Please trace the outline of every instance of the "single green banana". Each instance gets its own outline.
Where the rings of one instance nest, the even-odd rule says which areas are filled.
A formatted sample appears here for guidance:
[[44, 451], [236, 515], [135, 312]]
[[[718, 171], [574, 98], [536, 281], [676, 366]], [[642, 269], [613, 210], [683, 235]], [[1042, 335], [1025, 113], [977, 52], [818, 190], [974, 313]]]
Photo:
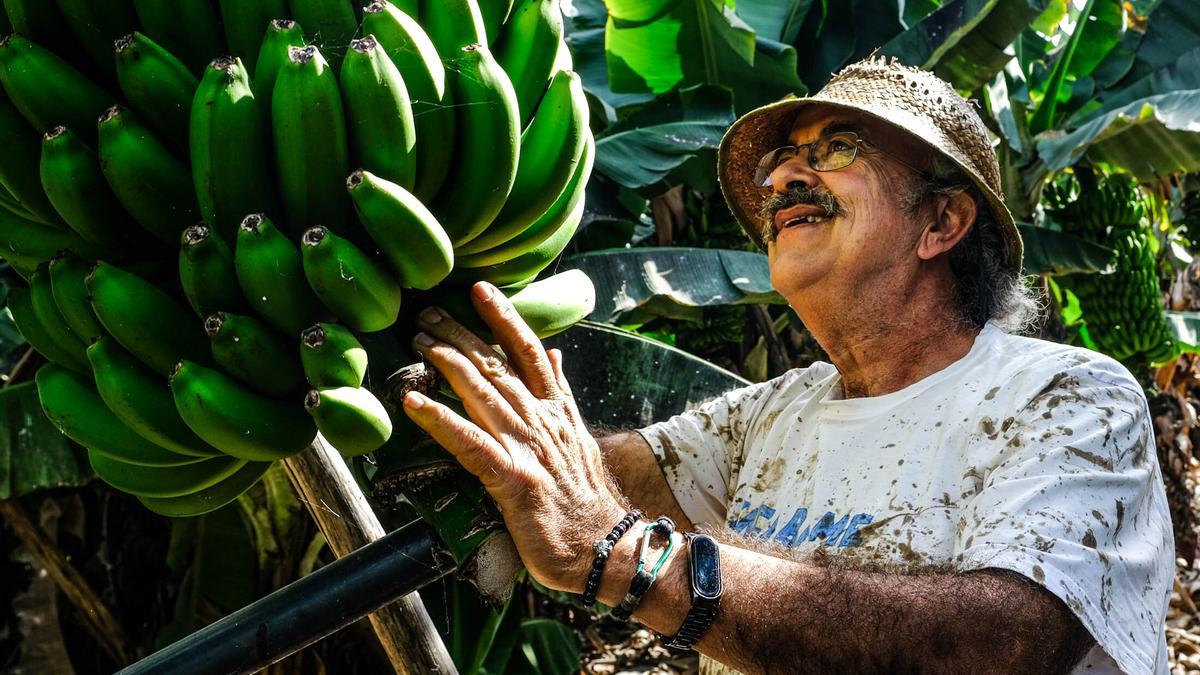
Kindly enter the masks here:
[[[595, 304], [595, 289], [589, 277], [582, 270], [572, 269], [529, 284], [509, 295], [507, 289], [503, 289], [517, 312], [539, 338], [544, 338], [562, 331], [587, 317], [593, 311]], [[494, 336], [475, 311], [470, 299], [470, 288], [450, 288], [440, 289], [429, 297], [432, 304], [439, 306], [458, 322], [487, 342], [495, 342]]]
[[301, 254], [294, 243], [285, 236], [263, 214], [251, 214], [244, 219], [239, 229], [234, 255], [236, 274], [245, 299], [258, 314], [288, 336], [298, 335], [304, 328], [320, 320], [322, 312], [319, 301], [306, 281]]
[[530, 280], [556, 260], [572, 239], [583, 217], [585, 201], [581, 198], [576, 201], [574, 207], [556, 227], [550, 227], [551, 234], [540, 243], [517, 256], [500, 263], [471, 268], [458, 268], [448, 277], [448, 281], [458, 284], [468, 284], [482, 280], [502, 287], [521, 283]]
[[551, 81], [558, 52], [558, 45], [563, 39], [563, 19], [558, 0], [523, 0], [513, 13], [494, 48], [496, 58], [510, 78], [517, 96], [521, 116], [522, 128], [533, 118], [535, 109]]
[[139, 497], [139, 501], [148, 509], [160, 515], [175, 518], [192, 517], [211, 512], [234, 501], [239, 496], [255, 484], [271, 466], [272, 462], [246, 462], [237, 472], [213, 485], [191, 494], [167, 498]]
[[487, 45], [487, 32], [479, 5], [475, 0], [421, 0], [421, 9], [420, 13], [422, 25], [437, 48], [444, 62], [452, 62], [460, 58], [460, 52], [464, 47], [474, 44]]
[[33, 260], [39, 262], [47, 261], [61, 250], [69, 250], [88, 260], [95, 260], [105, 255], [105, 249], [85, 241], [73, 232], [51, 227], [25, 219], [7, 210], [0, 210], [0, 258]]
[[86, 358], [87, 343], [83, 337], [75, 332], [65, 320], [54, 299], [48, 263], [43, 263], [35, 269], [29, 280], [30, 288], [30, 300], [39, 322], [47, 331], [55, 342], [72, 351], [76, 356]]
[[145, 439], [119, 420], [102, 401], [91, 379], [51, 363], [40, 367], [36, 375], [36, 383], [42, 408], [49, 420], [67, 437], [92, 451], [126, 463], [142, 466], [180, 466], [197, 462], [204, 458], [178, 454], [164, 449]]
[[191, 106], [189, 141], [192, 175], [202, 216], [228, 241], [234, 241], [239, 224], [247, 213], [257, 212], [278, 213], [275, 199], [270, 134], [266, 126], [266, 110], [258, 101], [252, 90], [249, 72], [238, 58], [220, 57], [209, 63]]
[[316, 430], [314, 423], [300, 405], [277, 400], [253, 392], [222, 373], [185, 360], [180, 362], [172, 374], [170, 382], [177, 409], [189, 426], [209, 442], [231, 456], [254, 461], [269, 461], [286, 458], [303, 451], [315, 438]]
[[114, 253], [123, 246], [139, 254], [149, 253], [145, 235], [117, 199], [102, 172], [98, 155], [65, 126], [57, 126], [43, 136], [38, 174], [47, 198], [69, 228], [85, 240]]
[[189, 112], [199, 83], [196, 77], [183, 62], [153, 40], [139, 32], [133, 32], [115, 40], [113, 48], [120, 87], [129, 105], [177, 150], [186, 153], [188, 149]]
[[374, 451], [380, 447], [390, 438], [392, 431], [392, 422], [382, 403], [366, 388], [358, 387], [311, 389], [305, 397], [305, 408], [312, 417], [321, 435], [344, 456], [355, 456]]
[[456, 114], [456, 147], [450, 172], [431, 209], [436, 215], [455, 245], [461, 245], [479, 234], [491, 223], [502, 208], [513, 185], [519, 158], [519, 117], [515, 95], [507, 76], [485, 46], [475, 44], [464, 47], [457, 62], [458, 74], [455, 79], [453, 99], [458, 107]]
[[60, 228], [65, 225], [43, 189], [39, 174], [40, 148], [38, 134], [26, 121], [14, 105], [0, 93], [0, 149], [0, 185], [38, 222]]
[[139, 24], [132, 0], [54, 0], [71, 32], [90, 59], [104, 74], [108, 81], [116, 82], [115, 64], [112, 55], [113, 42], [121, 36], [128, 34], [139, 28]]
[[341, 88], [344, 99], [349, 130], [351, 155], [358, 166], [394, 182], [411, 191], [415, 183], [417, 166], [415, 125], [407, 88], [397, 68], [384, 52], [374, 36], [369, 36], [352, 41], [341, 69]]
[[111, 63], [99, 64], [91, 60], [85, 51], [66, 27], [66, 20], [54, 1], [43, 0], [3, 0], [4, 13], [11, 22], [12, 29], [8, 32], [15, 32], [53, 52], [89, 76], [102, 75], [97, 66], [108, 65], [111, 73]]
[[6, 301], [14, 323], [21, 334], [32, 347], [50, 361], [85, 375], [90, 375], [91, 370], [85, 358], [82, 362], [72, 344], [60, 345], [38, 318], [32, 304], [31, 292], [27, 288], [15, 287], [10, 289]]
[[101, 336], [86, 351], [94, 374], [96, 387], [100, 397], [111, 412], [128, 427], [145, 439], [169, 451], [193, 457], [212, 457], [221, 455], [219, 450], [211, 446], [189, 429], [177, 411], [168, 390], [165, 378], [149, 369], [131, 354], [119, 346], [111, 337]]
[[211, 340], [214, 359], [227, 373], [258, 392], [273, 397], [280, 398], [298, 390], [303, 381], [302, 375], [294, 345], [289, 350], [286, 339], [264, 323], [252, 317], [222, 312], [217, 312], [207, 317], [204, 324], [206, 332]]
[[306, 328], [301, 335], [301, 361], [305, 377], [310, 386], [320, 388], [343, 387], [361, 387], [368, 369], [368, 354], [351, 330], [337, 324], [321, 323]]
[[206, 317], [214, 312], [225, 310], [239, 312], [249, 309], [237, 278], [233, 251], [213, 229], [202, 223], [187, 228], [182, 235], [179, 259], [179, 278], [185, 296], [197, 316]]
[[357, 331], [368, 332], [383, 330], [395, 323], [401, 304], [401, 287], [391, 273], [351, 242], [334, 234], [326, 228], [318, 226], [308, 229], [302, 237], [301, 249], [304, 273], [309, 285], [325, 307], [344, 324]]
[[447, 74], [436, 47], [415, 19], [415, 15], [384, 0], [377, 0], [363, 8], [362, 34], [374, 36], [402, 75], [409, 93], [416, 135], [415, 153], [418, 161], [416, 182], [412, 192], [423, 202], [431, 200], [442, 185], [449, 170], [455, 141], [454, 108], [447, 86]]
[[199, 75], [210, 60], [227, 52], [216, 4], [210, 0], [133, 0], [144, 32], [183, 61], [194, 74]]
[[363, 227], [379, 248], [396, 273], [401, 286], [406, 288], [429, 289], [436, 285], [449, 274], [454, 265], [454, 254], [450, 238], [437, 219], [420, 200], [398, 185], [361, 170], [351, 174], [347, 181], [347, 187]]
[[234, 474], [245, 465], [246, 461], [228, 457], [217, 457], [182, 466], [168, 467], [147, 467], [121, 462], [89, 449], [88, 456], [93, 468], [104, 482], [122, 491], [141, 497], [176, 497], [197, 492], [209, 487]]
[[485, 27], [488, 44], [495, 44], [501, 33], [505, 24], [513, 20], [512, 16], [513, 0], [479, 0], [479, 6], [482, 19]]
[[288, 16], [289, 12], [286, 0], [258, 0], [254, 2], [243, 0], [220, 0], [219, 6], [226, 39], [232, 56], [240, 58], [250, 72], [254, 71], [267, 27], [270, 21]]
[[7, 95], [26, 120], [39, 132], [44, 133], [61, 124], [77, 130], [88, 144], [94, 146], [96, 140], [95, 129], [95, 118], [115, 102], [114, 98], [58, 56], [21, 35], [13, 34], [0, 39], [0, 80]]
[[571, 216], [579, 209], [585, 197], [587, 183], [591, 173], [594, 157], [594, 141], [588, 132], [584, 152], [575, 168], [567, 187], [555, 202], [535, 221], [518, 234], [509, 239], [490, 248], [474, 254], [464, 254], [456, 256], [456, 267], [461, 268], [476, 268], [500, 264], [529, 253], [564, 228], [569, 227], [573, 233], [578, 224], [578, 219], [572, 224]]
[[96, 315], [107, 332], [122, 346], [157, 373], [165, 376], [179, 359], [184, 358], [211, 363], [208, 341], [195, 317], [155, 284], [125, 270], [101, 261], [91, 271], [86, 281]]
[[345, 116], [336, 77], [319, 50], [313, 46], [289, 48], [289, 59], [284, 62], [278, 74], [271, 100], [271, 113], [281, 197], [289, 232], [297, 234], [316, 224], [344, 233], [350, 215], [346, 195], [338, 187], [349, 172]]
[[305, 44], [302, 29], [295, 21], [288, 19], [272, 19], [268, 25], [260, 47], [252, 81], [256, 98], [260, 100], [264, 110], [270, 110], [271, 97], [278, 72], [288, 57], [290, 47], [300, 47]]
[[306, 28], [314, 43], [326, 56], [330, 64], [336, 71], [339, 67], [345, 47], [354, 36], [358, 28], [358, 21], [354, 9], [355, 3], [344, 0], [289, 0], [293, 17]]
[[97, 318], [90, 302], [85, 279], [90, 265], [73, 254], [65, 253], [50, 260], [49, 271], [53, 299], [64, 321], [76, 336], [82, 339], [84, 345], [89, 344], [96, 338], [105, 334], [104, 328]]
[[189, 169], [167, 149], [144, 124], [119, 106], [112, 106], [99, 118], [99, 159], [102, 172], [117, 199], [138, 224], [157, 239], [170, 246], [176, 246], [182, 229], [200, 219]]
[[524, 232], [556, 202], [577, 174], [577, 169], [590, 136], [588, 106], [581, 79], [574, 73], [564, 71], [557, 74], [537, 109], [536, 115], [522, 136], [519, 165], [513, 187], [500, 213], [484, 232], [457, 249], [455, 254], [468, 255], [490, 249]]

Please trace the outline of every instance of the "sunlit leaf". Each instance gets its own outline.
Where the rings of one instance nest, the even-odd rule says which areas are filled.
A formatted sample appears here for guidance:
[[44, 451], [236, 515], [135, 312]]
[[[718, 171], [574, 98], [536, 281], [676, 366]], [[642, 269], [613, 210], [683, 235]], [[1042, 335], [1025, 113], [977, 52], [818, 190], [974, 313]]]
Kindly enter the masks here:
[[1119, 165], [1140, 179], [1147, 180], [1157, 176], [1200, 169], [1200, 88], [1158, 95], [1139, 100], [1100, 116], [1069, 133], [1041, 139], [1037, 145], [1039, 154], [1049, 170], [1054, 171], [1072, 165], [1086, 152], [1092, 160], [1108, 162]]
[[1000, 0], [975, 27], [941, 55], [933, 69], [935, 74], [951, 83], [961, 93], [972, 92], [995, 76], [1012, 58], [1010, 46], [1045, 8], [1046, 0]]
[[625, 24], [611, 15], [616, 5], [638, 14], [632, 7], [643, 0], [609, 0], [610, 15], [605, 35], [610, 88], [615, 92], [634, 93], [662, 93], [678, 86], [731, 82], [737, 73], [753, 66], [755, 53], [755, 33], [719, 0], [676, 0], [666, 13], [647, 23]]

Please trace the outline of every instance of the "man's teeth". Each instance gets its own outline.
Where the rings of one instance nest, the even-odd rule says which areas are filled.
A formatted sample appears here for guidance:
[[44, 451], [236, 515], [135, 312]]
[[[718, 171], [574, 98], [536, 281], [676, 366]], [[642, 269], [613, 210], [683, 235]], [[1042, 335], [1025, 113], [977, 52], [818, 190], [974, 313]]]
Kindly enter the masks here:
[[827, 218], [820, 216], [812, 215], [808, 216], [789, 219], [785, 224], [785, 228], [794, 224], [803, 222], [810, 223], [815, 223], [824, 221]]

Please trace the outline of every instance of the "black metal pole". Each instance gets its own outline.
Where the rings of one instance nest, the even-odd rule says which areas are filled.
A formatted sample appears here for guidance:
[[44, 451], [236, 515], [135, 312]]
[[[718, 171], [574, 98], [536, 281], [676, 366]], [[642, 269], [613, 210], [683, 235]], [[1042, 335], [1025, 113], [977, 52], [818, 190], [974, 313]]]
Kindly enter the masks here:
[[119, 675], [159, 673], [206, 675], [255, 672], [337, 631], [377, 609], [454, 571], [454, 564], [447, 555], [434, 555], [443, 546], [435, 531], [424, 522], [415, 521], [354, 552], [119, 671]]

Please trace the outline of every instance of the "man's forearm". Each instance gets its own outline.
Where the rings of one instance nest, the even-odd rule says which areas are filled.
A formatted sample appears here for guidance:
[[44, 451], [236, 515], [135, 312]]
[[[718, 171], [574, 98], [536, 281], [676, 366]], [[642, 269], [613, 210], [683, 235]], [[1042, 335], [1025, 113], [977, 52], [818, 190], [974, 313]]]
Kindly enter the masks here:
[[[717, 620], [696, 649], [732, 667], [748, 673], [908, 673], [1014, 673], [1018, 672], [1065, 673], [1076, 663], [1092, 640], [1068, 609], [1056, 597], [1009, 571], [989, 570], [965, 574], [897, 574], [860, 571], [788, 560], [722, 543], [721, 559], [725, 593]], [[686, 553], [682, 549], [670, 559], [634, 617], [650, 628], [671, 635], [678, 629], [689, 607]], [[612, 607], [620, 603], [636, 564], [640, 524], [620, 541], [603, 575], [599, 599]]]

